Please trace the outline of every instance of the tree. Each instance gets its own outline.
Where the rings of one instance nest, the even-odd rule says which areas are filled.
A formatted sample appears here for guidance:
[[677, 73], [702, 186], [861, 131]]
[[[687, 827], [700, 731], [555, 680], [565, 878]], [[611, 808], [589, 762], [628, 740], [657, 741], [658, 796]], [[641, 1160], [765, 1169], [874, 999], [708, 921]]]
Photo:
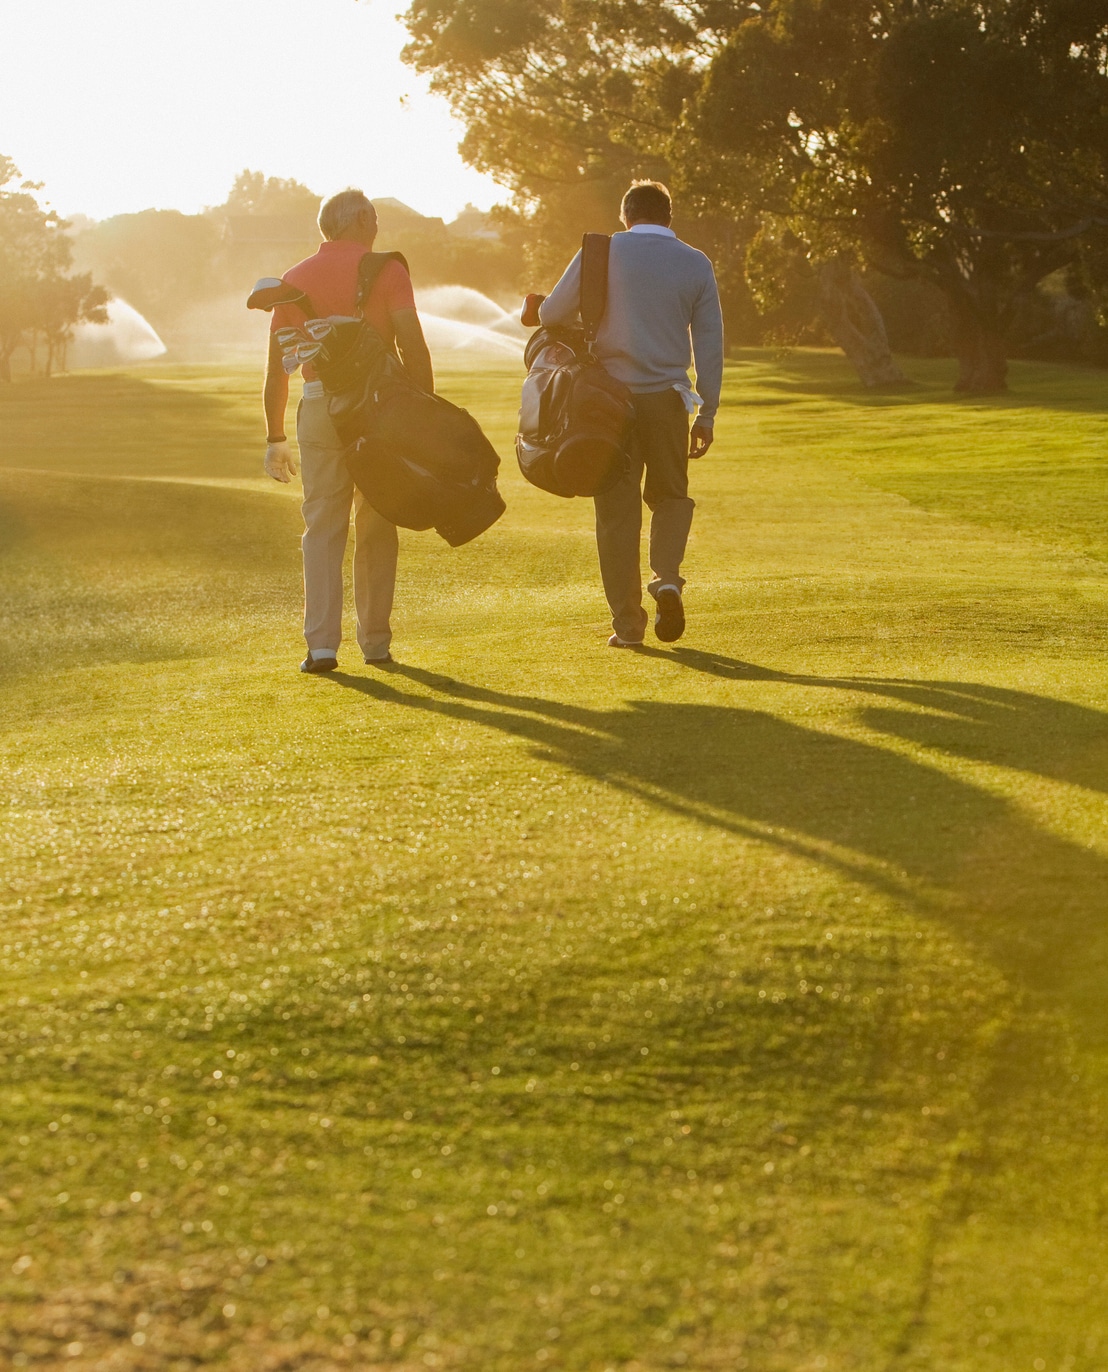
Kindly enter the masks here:
[[267, 177], [261, 172], [245, 170], [237, 176], [225, 202], [208, 210], [205, 217], [221, 236], [220, 266], [227, 285], [237, 290], [256, 277], [276, 274], [294, 262], [313, 253], [319, 242], [317, 219], [321, 197], [308, 187], [292, 179]]
[[[618, 198], [634, 176], [682, 182], [688, 139], [676, 138], [686, 107], [700, 88], [703, 60], [696, 8], [658, 0], [597, 6], [573, 0], [526, 0], [523, 4], [481, 0], [417, 1], [406, 16], [413, 39], [406, 54], [450, 100], [468, 127], [461, 151], [474, 164], [497, 175], [514, 191], [516, 232], [532, 271], [549, 273], [560, 268], [586, 228], [615, 227]], [[752, 339], [791, 331], [823, 341], [812, 317], [837, 294], [835, 288], [815, 289], [810, 263], [785, 275], [797, 289], [783, 309], [779, 291], [753, 292], [743, 268], [745, 255], [761, 229], [759, 214], [725, 212], [702, 195], [683, 199], [680, 216], [682, 236], [714, 257], [730, 335]], [[878, 313], [855, 275], [824, 316], [833, 336], [844, 346], [868, 385], [902, 380], [885, 343], [883, 359], [875, 360], [884, 337]], [[857, 325], [864, 320], [877, 325], [877, 338], [863, 347]], [[793, 316], [787, 329], [782, 314]]]
[[56, 364], [65, 369], [67, 348], [73, 337], [73, 326], [80, 321], [106, 325], [108, 321], [107, 303], [109, 298], [106, 289], [93, 283], [91, 274], [53, 274], [38, 282], [34, 293], [35, 309], [33, 333], [42, 333], [46, 347], [45, 376], [49, 379]]
[[747, 243], [743, 266], [753, 296], [759, 307], [766, 341], [794, 343], [805, 341], [821, 342], [817, 321], [846, 355], [862, 381], [869, 388], [902, 388], [907, 382], [894, 359], [880, 308], [864, 285], [852, 253], [839, 251], [821, 260], [814, 258], [810, 245], [799, 238], [790, 226], [773, 215], [764, 215], [758, 233]]
[[473, 162], [505, 179], [524, 205], [546, 199], [549, 187], [580, 185], [662, 161], [702, 209], [727, 216], [751, 245], [770, 217], [786, 226], [806, 259], [830, 282], [856, 260], [889, 275], [927, 280], [942, 291], [950, 311], [961, 389], [983, 391], [1005, 386], [1007, 330], [1020, 302], [1045, 276], [1091, 257], [1108, 218], [1104, 187], [1108, 146], [1108, 10], [1101, 0], [609, 0], [415, 0], [408, 13], [410, 61], [427, 71], [468, 125], [463, 150]]
[[304, 220], [314, 229], [320, 205], [320, 196], [307, 186], [292, 179], [267, 177], [261, 172], [244, 169], [236, 178], [226, 201], [214, 210], [215, 214], [276, 216]]
[[115, 216], [97, 223], [79, 235], [74, 246], [80, 262], [161, 330], [191, 306], [227, 290], [219, 261], [222, 243], [219, 226], [207, 215], [187, 215], [177, 210], [148, 210]]
[[1075, 261], [1108, 220], [1104, 186], [1108, 140], [1107, 9], [1101, 0], [1028, 0], [972, 5], [960, 0], [868, 5], [852, 0], [770, 0], [727, 33], [684, 124], [696, 150], [693, 159], [702, 191], [744, 208], [756, 203], [787, 218], [818, 252], [857, 251], [873, 267], [894, 276], [924, 278], [940, 288], [949, 306], [961, 390], [990, 391], [1005, 385], [1007, 333], [1020, 301], [1051, 273]]
[[0, 380], [11, 381], [11, 356], [23, 343], [34, 318], [33, 292], [47, 235], [54, 226], [33, 195], [33, 184], [25, 182], [16, 189], [12, 184], [19, 181], [20, 173], [10, 158], [0, 154]]
[[684, 52], [692, 33], [666, 3], [595, 4], [592, 0], [414, 0], [405, 18], [413, 39], [404, 54], [416, 68], [430, 74], [432, 87], [446, 96], [467, 128], [460, 150], [469, 163], [493, 174], [513, 192], [516, 209], [528, 219], [531, 264], [538, 269], [560, 268], [586, 228], [614, 222], [617, 200], [631, 176], [668, 176], [668, 142], [687, 98], [696, 92], [696, 80], [676, 56]]
[[0, 154], [0, 380], [11, 381], [11, 357], [21, 346], [30, 349], [33, 360], [36, 337], [41, 333], [47, 344], [47, 376], [72, 335], [72, 327], [79, 322], [106, 323], [107, 292], [92, 283], [91, 276], [69, 274], [73, 247], [65, 232], [67, 225], [54, 212], [42, 209], [33, 193], [42, 187], [21, 179], [13, 160]]

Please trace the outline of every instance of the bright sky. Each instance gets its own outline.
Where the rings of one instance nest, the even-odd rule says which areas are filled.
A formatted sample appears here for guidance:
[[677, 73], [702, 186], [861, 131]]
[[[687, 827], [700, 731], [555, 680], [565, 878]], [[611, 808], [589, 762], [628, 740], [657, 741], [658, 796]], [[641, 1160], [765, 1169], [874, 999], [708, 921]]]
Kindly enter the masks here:
[[423, 213], [452, 218], [469, 200], [485, 209], [505, 195], [491, 180], [464, 166], [456, 150], [462, 131], [445, 106], [398, 57], [406, 35], [396, 16], [404, 0], [0, 0], [4, 44], [0, 61], [0, 152], [12, 157], [26, 177], [45, 183], [45, 197], [63, 214], [83, 213], [95, 218], [152, 207], [193, 211], [224, 201], [236, 174], [245, 167], [303, 182], [323, 195], [353, 184], [376, 196], [395, 196]]

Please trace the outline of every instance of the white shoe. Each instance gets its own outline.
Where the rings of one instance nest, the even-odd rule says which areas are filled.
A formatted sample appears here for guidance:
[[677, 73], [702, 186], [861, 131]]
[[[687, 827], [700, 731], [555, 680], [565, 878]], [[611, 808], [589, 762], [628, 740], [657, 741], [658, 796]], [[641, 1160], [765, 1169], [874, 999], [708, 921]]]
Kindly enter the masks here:
[[634, 641], [627, 641], [620, 638], [617, 634], [613, 633], [608, 640], [607, 645], [611, 648], [630, 648], [642, 646], [642, 640]]

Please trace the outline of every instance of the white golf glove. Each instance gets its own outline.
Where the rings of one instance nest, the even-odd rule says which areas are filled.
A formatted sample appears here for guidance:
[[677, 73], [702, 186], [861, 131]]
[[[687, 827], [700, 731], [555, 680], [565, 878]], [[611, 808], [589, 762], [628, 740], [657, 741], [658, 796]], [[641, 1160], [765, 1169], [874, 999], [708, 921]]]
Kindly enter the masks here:
[[297, 475], [297, 469], [288, 440], [271, 443], [267, 446], [264, 461], [264, 469], [267, 475], [277, 481], [287, 484]]

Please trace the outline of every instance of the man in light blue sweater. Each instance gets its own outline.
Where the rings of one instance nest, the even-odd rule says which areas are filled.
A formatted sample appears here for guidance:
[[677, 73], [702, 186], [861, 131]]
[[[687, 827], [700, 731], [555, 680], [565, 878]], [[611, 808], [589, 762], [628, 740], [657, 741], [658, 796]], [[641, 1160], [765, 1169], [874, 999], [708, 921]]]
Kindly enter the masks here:
[[[671, 199], [665, 187], [655, 182], [638, 182], [624, 195], [620, 217], [628, 232], [613, 235], [610, 253], [608, 303], [593, 351], [609, 372], [631, 389], [635, 411], [630, 473], [614, 487], [595, 497], [597, 543], [603, 584], [612, 615], [611, 647], [631, 647], [642, 643], [648, 620], [642, 601], [640, 546], [643, 499], [651, 511], [649, 556], [653, 577], [647, 588], [656, 603], [655, 633], [662, 642], [680, 639], [685, 627], [681, 570], [695, 503], [688, 496], [688, 460], [702, 457], [711, 447], [722, 378], [723, 332], [719, 296], [711, 262], [704, 254], [680, 241], [670, 227]], [[579, 252], [539, 311], [543, 326], [570, 326], [579, 322], [581, 261]], [[696, 392], [689, 387], [688, 367], [695, 364]], [[701, 405], [690, 435], [688, 417]]]

